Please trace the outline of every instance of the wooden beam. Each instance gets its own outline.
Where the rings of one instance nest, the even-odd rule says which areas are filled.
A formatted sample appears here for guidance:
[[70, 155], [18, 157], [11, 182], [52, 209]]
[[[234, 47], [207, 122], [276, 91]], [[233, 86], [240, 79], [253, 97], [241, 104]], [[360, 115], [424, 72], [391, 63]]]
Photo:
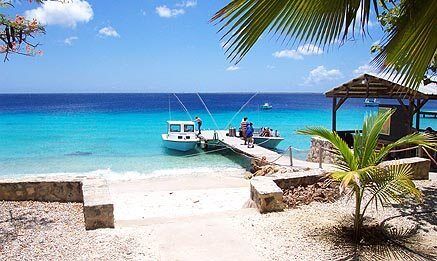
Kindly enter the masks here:
[[416, 119], [416, 130], [419, 131], [420, 129], [420, 111], [423, 106], [427, 103], [428, 99], [419, 100], [418, 98], [417, 102], [416, 111], [415, 109]]
[[369, 93], [369, 81], [366, 74], [365, 76], [364, 74], [364, 78], [366, 87], [366, 97], [368, 97]]
[[402, 99], [398, 98], [397, 99], [398, 101], [404, 110], [406, 114], [407, 112], [408, 114], [408, 109], [406, 105], [403, 103]]
[[332, 111], [332, 131], [336, 131], [336, 117], [337, 105], [337, 101], [336, 97], [333, 98]]
[[347, 99], [347, 97], [342, 97], [338, 102], [335, 109], [337, 111], [344, 103]]
[[409, 113], [410, 127], [412, 127], [413, 121], [414, 112], [415, 108], [416, 107], [414, 103], [414, 99], [409, 99]]

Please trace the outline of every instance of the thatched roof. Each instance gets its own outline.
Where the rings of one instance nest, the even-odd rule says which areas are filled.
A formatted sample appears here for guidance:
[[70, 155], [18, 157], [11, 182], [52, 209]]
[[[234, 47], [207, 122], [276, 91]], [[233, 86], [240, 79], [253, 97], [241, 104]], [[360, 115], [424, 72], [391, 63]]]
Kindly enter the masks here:
[[419, 87], [417, 91], [415, 91], [392, 80], [388, 77], [384, 77], [383, 75], [364, 74], [362, 75], [326, 92], [325, 95], [328, 97], [360, 98], [377, 98], [400, 99], [418, 99], [433, 100], [437, 99], [437, 86], [435, 82], [430, 83], [426, 85], [422, 84]]

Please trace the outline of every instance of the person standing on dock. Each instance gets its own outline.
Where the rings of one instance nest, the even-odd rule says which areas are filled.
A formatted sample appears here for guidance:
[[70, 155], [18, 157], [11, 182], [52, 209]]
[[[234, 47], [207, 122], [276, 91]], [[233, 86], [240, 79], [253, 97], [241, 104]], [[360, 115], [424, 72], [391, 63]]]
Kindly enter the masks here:
[[241, 132], [242, 136], [244, 140], [244, 145], [248, 144], [247, 143], [246, 133], [248, 125], [248, 118], [246, 117], [244, 117], [240, 124]]
[[196, 116], [195, 119], [196, 124], [197, 122], [198, 135], [202, 134], [201, 133], [201, 129], [202, 121], [200, 117]]
[[253, 123], [249, 123], [249, 125], [247, 127], [246, 134], [247, 144], [248, 148], [253, 148], [254, 146], [254, 141], [253, 136], [254, 132]]

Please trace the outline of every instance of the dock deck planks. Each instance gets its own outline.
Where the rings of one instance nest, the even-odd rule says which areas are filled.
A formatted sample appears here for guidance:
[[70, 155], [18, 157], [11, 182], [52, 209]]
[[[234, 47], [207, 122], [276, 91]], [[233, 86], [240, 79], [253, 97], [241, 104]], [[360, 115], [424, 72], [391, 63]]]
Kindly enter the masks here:
[[[270, 150], [255, 144], [253, 148], [248, 148], [247, 145], [244, 145], [244, 141], [238, 137], [232, 137], [226, 136], [227, 131], [223, 130], [218, 130], [217, 133], [219, 142], [226, 146], [231, 148], [236, 151], [250, 157], [257, 158], [261, 158], [265, 156], [268, 162], [272, 162], [279, 165], [290, 166], [290, 158], [288, 154], [282, 156], [277, 152]], [[308, 167], [314, 169], [319, 167], [318, 163], [309, 162], [293, 158], [293, 166], [296, 167], [306, 168]], [[210, 141], [214, 140], [214, 130], [203, 130], [200, 136], [206, 141]], [[322, 165], [328, 167], [328, 164], [324, 164]]]

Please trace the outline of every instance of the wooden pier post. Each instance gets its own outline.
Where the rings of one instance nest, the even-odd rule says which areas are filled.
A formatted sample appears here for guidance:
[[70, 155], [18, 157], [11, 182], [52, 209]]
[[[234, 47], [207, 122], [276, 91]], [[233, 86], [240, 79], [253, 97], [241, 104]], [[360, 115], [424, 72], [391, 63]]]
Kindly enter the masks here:
[[418, 145], [417, 152], [417, 157], [422, 157], [423, 156], [423, 152], [422, 147], [421, 145]]
[[289, 146], [289, 152], [290, 152], [289, 156], [290, 160], [290, 166], [293, 166], [293, 161], [292, 152], [292, 148], [293, 147]]
[[322, 169], [323, 167], [322, 168], [323, 158], [323, 148], [321, 145], [319, 148], [319, 156], [318, 154], [319, 158], [319, 168]]

